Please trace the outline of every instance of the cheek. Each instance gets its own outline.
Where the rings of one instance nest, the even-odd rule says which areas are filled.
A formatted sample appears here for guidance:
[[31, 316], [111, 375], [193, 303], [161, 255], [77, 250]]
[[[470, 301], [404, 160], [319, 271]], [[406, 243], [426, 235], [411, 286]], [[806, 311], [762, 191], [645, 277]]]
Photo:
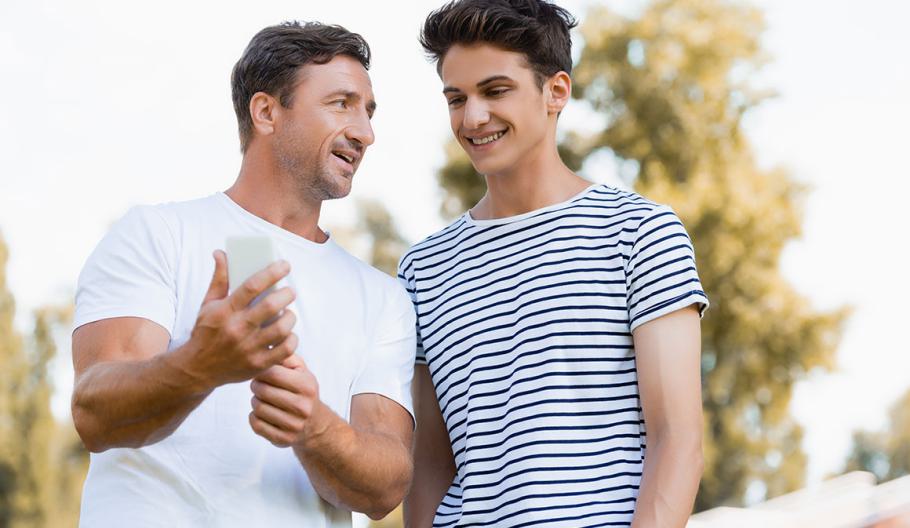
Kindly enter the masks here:
[[460, 110], [450, 110], [449, 113], [450, 121], [450, 125], [451, 129], [456, 136], [459, 136], [458, 132], [462, 121], [461, 112]]

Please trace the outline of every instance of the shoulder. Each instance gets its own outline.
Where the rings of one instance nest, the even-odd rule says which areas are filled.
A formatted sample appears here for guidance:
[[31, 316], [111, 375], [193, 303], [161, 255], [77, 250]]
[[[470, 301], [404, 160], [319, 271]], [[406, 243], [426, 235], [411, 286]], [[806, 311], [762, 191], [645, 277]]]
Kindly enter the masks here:
[[415, 261], [445, 250], [457, 245], [460, 239], [458, 235], [468, 227], [464, 214], [456, 219], [444, 228], [428, 236], [410, 247], [404, 254], [399, 263], [398, 272], [399, 278], [404, 278], [412, 272], [413, 265]]
[[115, 224], [115, 228], [121, 226], [125, 228], [144, 228], [156, 231], [176, 231], [183, 223], [209, 217], [218, 206], [217, 194], [206, 197], [192, 200], [138, 205], [129, 208], [122, 218]]
[[398, 303], [411, 307], [411, 302], [400, 282], [393, 277], [355, 256], [336, 243], [332, 249], [340, 272], [342, 270], [351, 275], [352, 280], [355, 276], [362, 285], [365, 297], [370, 302], [376, 302], [385, 306]]

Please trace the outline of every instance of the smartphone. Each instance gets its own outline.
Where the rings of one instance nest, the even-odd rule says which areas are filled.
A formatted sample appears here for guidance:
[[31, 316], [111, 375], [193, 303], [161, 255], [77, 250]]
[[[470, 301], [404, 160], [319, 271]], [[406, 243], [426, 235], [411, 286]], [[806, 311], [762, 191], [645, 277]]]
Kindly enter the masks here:
[[[229, 288], [231, 293], [252, 275], [262, 270], [277, 259], [272, 241], [268, 236], [234, 236], [226, 238], [225, 246], [227, 257]], [[251, 304], [258, 302], [261, 298], [273, 291], [276, 287], [272, 286], [256, 298]]]

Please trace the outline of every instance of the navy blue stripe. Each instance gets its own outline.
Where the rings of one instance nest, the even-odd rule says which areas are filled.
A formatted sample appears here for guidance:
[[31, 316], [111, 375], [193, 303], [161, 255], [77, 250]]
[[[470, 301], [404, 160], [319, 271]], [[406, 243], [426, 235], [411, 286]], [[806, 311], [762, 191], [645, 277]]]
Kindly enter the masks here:
[[[479, 367], [471, 371], [471, 375], [479, 371], [496, 370], [513, 365], [519, 360], [527, 357], [539, 355], [552, 350], [598, 350], [601, 345], [581, 344], [576, 345], [562, 344], [556, 344], [539, 349], [524, 352], [514, 356], [508, 361], [498, 364], [485, 367]], [[531, 368], [552, 362], [622, 362], [634, 360], [632, 356], [622, 357], [603, 357], [570, 359], [556, 358], [524, 367], [519, 367], [516, 372], [527, 368]], [[477, 386], [498, 381], [492, 378], [489, 382], [483, 379], [470, 381]], [[441, 381], [436, 381], [434, 374], [438, 372], [433, 370], [432, 366], [429, 366], [437, 392]], [[466, 381], [463, 379], [451, 384], [449, 388], [457, 386]], [[442, 401], [448, 389], [437, 396], [438, 400]], [[632, 345], [621, 347], [626, 350], [632, 350]]]
[[[501, 503], [497, 507], [483, 510], [472, 510], [470, 515], [479, 515], [492, 513], [510, 505], [535, 499], [547, 499], [575, 497], [585, 495], [593, 495], [615, 491], [624, 490], [639, 490], [639, 485], [626, 484], [625, 485], [611, 486], [593, 490], [578, 491], [546, 494], [540, 493], [531, 494]], [[498, 526], [507, 519], [531, 511], [540, 511], [569, 508], [577, 508], [580, 506], [573, 504], [569, 504], [565, 503], [556, 506], [535, 508], [513, 512], [488, 522], [464, 524], [460, 526], [466, 527], [495, 525]]]
[[[611, 440], [641, 438], [641, 432], [635, 434], [623, 433], [610, 435], [593, 439], [585, 438], [575, 438], [543, 439], [535, 440], [509, 447], [509, 452], [514, 452], [531, 447], [547, 445], [572, 445], [592, 443]], [[641, 427], [644, 423], [640, 420], [627, 420], [614, 422], [607, 424], [601, 424], [581, 426], [553, 426], [536, 428], [531, 432], [578, 431], [589, 431], [629, 426]], [[505, 454], [499, 454], [495, 456], [471, 458], [470, 463], [478, 465], [489, 461], [501, 461]], [[633, 452], [640, 452], [640, 448], [625, 446], [618, 446], [608, 450], [612, 452], [624, 451]], [[502, 442], [475, 446], [478, 451], [502, 446]]]
[[[445, 264], [450, 264], [448, 268], [433, 275], [421, 274], [420, 279], [425, 280], [433, 280], [454, 270], [458, 269], [461, 274], [488, 265], [493, 260], [499, 261], [517, 256], [539, 248], [553, 242], [581, 239], [597, 240], [604, 239], [614, 239], [621, 233], [635, 233], [634, 229], [622, 226], [618, 231], [607, 233], [601, 236], [589, 236], [575, 235], [553, 239], [546, 236], [559, 231], [573, 229], [595, 230], [600, 233], [607, 229], [627, 224], [631, 220], [637, 220], [637, 216], [624, 219], [604, 225], [576, 224], [564, 225], [560, 224], [547, 231], [540, 233], [534, 233], [530, 236], [504, 245], [495, 245], [496, 239], [527, 231], [531, 227], [527, 227], [511, 232], [505, 233], [496, 238], [482, 241], [471, 247], [459, 248], [456, 255], [465, 257], [454, 261], [450, 258], [441, 260], [435, 263], [413, 268], [415, 277], [422, 272], [431, 270]], [[497, 256], [478, 265], [467, 268], [462, 267], [478, 259], [508, 250], [536, 240], [543, 240], [540, 244], [523, 247], [519, 250], [510, 254]], [[598, 218], [598, 215], [570, 215], [588, 218]], [[492, 249], [480, 249], [485, 246], [492, 247]], [[435, 289], [438, 285], [429, 289]]]
[[[504, 293], [515, 291], [521, 286], [544, 279], [564, 275], [574, 275], [587, 272], [602, 273], [602, 269], [594, 268], [587, 268], [583, 269], [574, 269], [567, 271], [559, 271], [535, 276], [519, 281], [513, 285], [486, 293], [485, 294], [453, 306], [432, 320], [419, 322], [426, 327], [433, 327], [444, 316], [450, 312], [478, 302], [484, 301]], [[522, 291], [515, 296], [493, 304], [488, 304], [474, 310], [459, 314], [460, 319], [484, 309], [493, 307], [518, 300], [521, 296], [526, 295], [547, 289], [557, 288], [563, 286], [581, 284], [595, 284], [610, 285], [625, 284], [624, 280], [577, 280], [565, 282], [553, 282]], [[440, 307], [448, 305], [443, 303]], [[421, 319], [427, 315], [424, 314]]]
[[[613, 371], [567, 371], [547, 372], [529, 377], [516, 379], [506, 387], [498, 390], [486, 392], [474, 392], [471, 396], [469, 401], [476, 402], [481, 399], [512, 392], [519, 385], [551, 377], [594, 376], [604, 376], [608, 377], [624, 375], [636, 372], [635, 368]], [[600, 385], [583, 385], [574, 384], [570, 385], [556, 385], [539, 387], [511, 394], [509, 400], [529, 394], [549, 390], [556, 390], [561, 388], [572, 389], [582, 389], [604, 387]], [[481, 380], [470, 380], [466, 393], [473, 392], [478, 386], [512, 378], [516, 371], [510, 371], [510, 374], [491, 381], [487, 379]], [[485, 410], [489, 407], [496, 407], [503, 404], [497, 403], [489, 406], [472, 407], [473, 411]], [[539, 362], [538, 365], [559, 362], [559, 357], [543, 362]], [[452, 411], [453, 416], [464, 409], [460, 408]], [[452, 401], [457, 400], [459, 396], [453, 396]], [[633, 361], [630, 357], [625, 361]]]
[[[481, 502], [491, 500], [503, 495], [509, 492], [532, 486], [545, 486], [563, 484], [577, 484], [606, 481], [613, 479], [625, 477], [632, 477], [641, 478], [641, 472], [634, 472], [624, 471], [605, 475], [599, 475], [594, 477], [573, 479], [563, 479], [555, 481], [540, 480], [536, 481], [523, 481], [522, 483], [505, 488], [490, 496], [479, 496], [481, 497], [468, 496], [463, 499], [463, 504], [473, 502]], [[523, 473], [546, 471], [555, 471], [590, 470], [599, 469], [611, 463], [575, 468], [533, 468]], [[465, 486], [465, 490], [478, 488], [480, 486]], [[501, 485], [503, 481], [489, 485], [492, 486]]]
[[[419, 307], [436, 301], [445, 296], [447, 302], [475, 292], [523, 275], [529, 275], [534, 271], [544, 268], [556, 266], [559, 274], [567, 274], [573, 272], [565, 269], [562, 265], [577, 262], [601, 262], [605, 260], [601, 255], [589, 257], [575, 257], [554, 261], [545, 261], [533, 267], [520, 269], [511, 275], [493, 279], [489, 282], [478, 286], [473, 289], [452, 294], [451, 290], [469, 282], [472, 282], [482, 277], [475, 277], [456, 284], [449, 291], [444, 291], [435, 297], [423, 299], [418, 298], [413, 302], [418, 308], [418, 313], [420, 317], [428, 316], [444, 305], [443, 303], [436, 307], [428, 310], [420, 311]], [[618, 272], [624, 270], [622, 266], [607, 268], [601, 268], [600, 272]], [[514, 265], [506, 265], [490, 272], [486, 276], [513, 266]], [[602, 248], [593, 248], [590, 250], [595, 251]]]
[[634, 326], [638, 320], [652, 313], [674, 304], [689, 297], [692, 297], [692, 304], [705, 302], [706, 297], [703, 291], [699, 290], [692, 290], [692, 291], [685, 293], [644, 310], [635, 316], [629, 325]]
[[[699, 280], [696, 278], [691, 278], [684, 281], [676, 283], [664, 288], [653, 291], [643, 296], [638, 300], [629, 305], [629, 309], [630, 313], [634, 313], [635, 310], [641, 302], [652, 302], [660, 299], [661, 294], [684, 287], [693, 283], [698, 284]], [[677, 295], [674, 299], [680, 299]], [[645, 307], [643, 311], [648, 310]]]
[[[476, 336], [516, 326], [523, 320], [528, 320], [538, 316], [569, 309], [602, 310], [626, 310], [625, 305], [616, 306], [596, 305], [557, 306], [526, 313], [519, 313], [524, 309], [534, 305], [560, 299], [573, 300], [579, 300], [587, 298], [626, 298], [625, 293], [612, 293], [600, 291], [591, 292], [573, 292], [542, 297], [524, 302], [506, 311], [486, 315], [479, 319], [471, 321], [453, 329], [443, 336], [437, 339], [436, 343], [443, 343], [454, 334], [475, 327], [482, 327], [494, 320], [510, 316], [515, 320], [495, 326], [488, 326], [462, 339], [469, 339]], [[422, 340], [425, 344], [438, 332], [442, 330], [448, 325], [462, 319], [458, 318], [448, 321], [437, 329], [422, 336]], [[508, 303], [496, 303], [489, 308]], [[484, 307], [476, 310], [481, 311], [488, 307]]]
[[[569, 417], [574, 418], [585, 416], [592, 416], [603, 417], [620, 414], [636, 412], [641, 412], [640, 406], [615, 409], [602, 409], [594, 411], [561, 412], [541, 413], [531, 416], [516, 418], [506, 423], [498, 430], [492, 430], [474, 431], [452, 438], [453, 445], [459, 442], [461, 439], [468, 440], [505, 433], [506, 430], [516, 425], [530, 421], [540, 421], [545, 422], [544, 418], [565, 418]], [[533, 428], [516, 431], [504, 437], [503, 441], [522, 435], [538, 432], [541, 428]], [[462, 447], [459, 452], [453, 453], [456, 457], [464, 451]]]
[[[504, 351], [494, 351], [481, 354], [473, 355], [471, 359], [475, 361], [489, 357], [493, 357], [507, 355], [512, 353], [522, 345], [556, 337], [581, 336], [608, 335], [613, 334], [609, 332], [599, 332], [587, 331], [585, 332], [554, 332], [526, 339], [517, 343], [509, 349]], [[439, 386], [450, 376], [455, 373], [467, 368], [468, 364], [466, 364], [447, 371], [445, 375], [440, 377], [436, 387], [438, 398], [441, 402], [448, 389], [440, 393]], [[429, 367], [434, 380], [437, 379], [436, 374], [440, 372], [458, 356], [454, 355], [437, 367], [435, 364], [434, 358], [430, 358]], [[603, 344], [598, 347], [608, 349], [631, 349], [631, 345], [617, 345]], [[601, 320], [605, 322], [616, 323], [616, 320]]]

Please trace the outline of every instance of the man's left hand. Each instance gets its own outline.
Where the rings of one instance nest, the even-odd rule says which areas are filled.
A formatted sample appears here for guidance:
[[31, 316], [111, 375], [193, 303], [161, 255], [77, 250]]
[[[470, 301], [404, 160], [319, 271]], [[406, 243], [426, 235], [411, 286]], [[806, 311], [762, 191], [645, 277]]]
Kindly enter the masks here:
[[254, 395], [251, 401], [252, 411], [249, 416], [249, 421], [253, 431], [278, 447], [296, 446], [302, 444], [313, 431], [314, 423], [314, 414], [320, 406], [318, 384], [314, 375], [308, 369], [302, 359], [295, 355], [291, 355], [282, 364], [271, 367], [252, 380], [251, 388]]

